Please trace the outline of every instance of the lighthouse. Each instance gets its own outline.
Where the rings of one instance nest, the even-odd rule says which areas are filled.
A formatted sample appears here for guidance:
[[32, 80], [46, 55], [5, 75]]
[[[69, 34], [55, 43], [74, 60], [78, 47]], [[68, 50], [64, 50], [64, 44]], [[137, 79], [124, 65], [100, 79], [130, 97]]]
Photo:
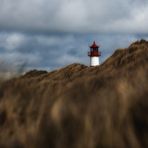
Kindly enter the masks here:
[[101, 57], [101, 52], [99, 51], [99, 47], [95, 42], [95, 40], [92, 45], [90, 47], [90, 52], [88, 52], [88, 56], [90, 57], [90, 66], [98, 66], [100, 64], [99, 59], [100, 55]]

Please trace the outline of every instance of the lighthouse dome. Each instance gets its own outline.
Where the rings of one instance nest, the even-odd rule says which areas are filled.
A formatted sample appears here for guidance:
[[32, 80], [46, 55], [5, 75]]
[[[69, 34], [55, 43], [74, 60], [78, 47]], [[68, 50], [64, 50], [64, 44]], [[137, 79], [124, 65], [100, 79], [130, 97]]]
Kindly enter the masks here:
[[92, 45], [89, 47], [91, 48], [95, 49], [93, 48], [98, 48], [100, 47], [96, 44], [95, 40]]

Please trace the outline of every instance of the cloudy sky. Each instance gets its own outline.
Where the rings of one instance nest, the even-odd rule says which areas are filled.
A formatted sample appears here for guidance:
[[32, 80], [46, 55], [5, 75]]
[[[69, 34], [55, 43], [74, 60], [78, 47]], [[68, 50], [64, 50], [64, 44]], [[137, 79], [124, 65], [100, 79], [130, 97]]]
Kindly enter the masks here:
[[148, 0], [0, 0], [0, 71], [9, 71], [13, 69], [17, 69], [20, 70], [25, 67], [27, 69], [38, 69], [51, 70], [73, 63], [80, 63], [88, 65], [90, 60], [87, 56], [88, 46], [95, 40], [101, 47], [100, 49], [102, 53], [101, 62], [103, 62], [107, 57], [111, 55], [116, 48], [127, 47], [132, 42], [141, 39], [141, 38], [148, 39]]

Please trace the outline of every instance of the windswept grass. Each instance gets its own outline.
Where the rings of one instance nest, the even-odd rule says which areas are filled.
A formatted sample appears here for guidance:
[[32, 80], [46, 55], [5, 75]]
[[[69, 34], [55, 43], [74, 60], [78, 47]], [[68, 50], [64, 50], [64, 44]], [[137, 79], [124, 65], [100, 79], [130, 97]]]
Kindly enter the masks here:
[[[78, 64], [74, 64], [59, 70], [50, 73], [38, 71], [32, 71], [21, 77], [12, 79], [6, 82], [2, 82], [0, 86], [0, 147], [13, 148], [18, 147], [23, 148], [39, 148], [43, 147], [52, 148], [131, 148], [148, 148], [148, 98], [148, 68], [147, 64], [148, 60], [147, 51], [148, 48], [146, 40], [145, 42], [137, 42], [125, 50], [116, 52], [115, 54], [99, 67], [91, 68]], [[127, 54], [127, 50], [131, 49], [132, 46], [132, 51]], [[139, 55], [139, 59], [137, 59], [137, 54]], [[129, 57], [133, 57], [130, 61]], [[136, 46], [135, 51], [133, 48]]]

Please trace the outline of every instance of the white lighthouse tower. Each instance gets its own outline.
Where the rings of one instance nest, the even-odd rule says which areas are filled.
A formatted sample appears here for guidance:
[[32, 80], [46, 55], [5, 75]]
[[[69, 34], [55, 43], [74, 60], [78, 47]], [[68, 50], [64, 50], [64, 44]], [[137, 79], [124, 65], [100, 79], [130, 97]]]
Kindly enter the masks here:
[[92, 45], [90, 47], [90, 52], [88, 52], [88, 56], [90, 57], [90, 66], [98, 66], [100, 64], [99, 59], [100, 55], [101, 57], [101, 52], [99, 51], [99, 47], [100, 46], [96, 45], [95, 40]]

